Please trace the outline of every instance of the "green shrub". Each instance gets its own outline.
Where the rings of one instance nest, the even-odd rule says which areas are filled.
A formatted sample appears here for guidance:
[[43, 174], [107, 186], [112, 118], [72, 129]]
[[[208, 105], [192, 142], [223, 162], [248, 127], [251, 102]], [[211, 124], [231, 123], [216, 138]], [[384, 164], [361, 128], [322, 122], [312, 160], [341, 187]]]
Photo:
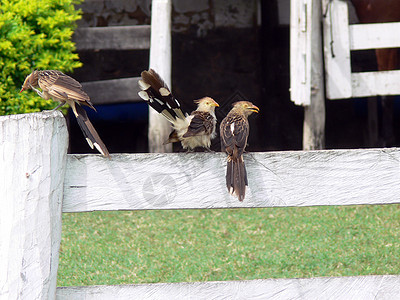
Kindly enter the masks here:
[[74, 4], [78, 4], [82, 0], [0, 0], [0, 115], [34, 112], [55, 107], [55, 103], [51, 100], [43, 100], [32, 91], [19, 93], [22, 84], [26, 76], [34, 70], [51, 69], [57, 69], [65, 72], [69, 72], [76, 68], [81, 66], [77, 54], [73, 53], [76, 47], [70, 39], [76, 26], [75, 21], [80, 18], [80, 11], [75, 10]]

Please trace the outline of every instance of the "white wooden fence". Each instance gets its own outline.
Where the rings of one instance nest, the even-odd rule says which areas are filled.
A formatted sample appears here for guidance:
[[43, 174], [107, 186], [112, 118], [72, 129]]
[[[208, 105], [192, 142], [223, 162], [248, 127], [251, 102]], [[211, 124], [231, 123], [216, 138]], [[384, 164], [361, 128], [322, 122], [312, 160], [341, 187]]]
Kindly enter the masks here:
[[382, 95], [400, 95], [400, 70], [388, 71], [364, 72], [351, 72], [350, 52], [356, 50], [376, 49], [387, 48], [400, 48], [400, 22], [368, 24], [349, 24], [348, 9], [348, 5], [346, 2], [337, 0], [322, 0], [327, 13], [323, 21], [325, 67], [327, 99], [336, 99], [351, 98]]
[[[56, 287], [56, 283], [61, 235], [61, 213], [103, 210], [168, 209], [297, 206], [400, 203], [400, 149], [329, 150], [305, 152], [301, 151], [250, 153], [245, 155], [249, 179], [247, 198], [241, 203], [227, 193], [225, 185], [225, 155], [221, 153], [165, 154], [115, 154], [109, 159], [96, 155], [67, 155], [68, 135], [65, 120], [60, 112], [45, 112], [32, 114], [6, 116], [0, 117], [0, 191], [2, 208], [0, 212], [0, 299], [233, 299], [330, 299], [400, 299], [400, 276], [373, 276], [295, 279], [270, 279], [243, 281], [143, 284], [112, 286]], [[162, 182], [151, 190], [144, 187], [154, 180]]]
[[352, 72], [350, 55], [351, 51], [370, 49], [393, 48], [400, 48], [400, 22], [368, 24], [349, 24], [348, 7], [348, 1], [338, 0], [291, 0], [290, 41], [290, 97], [295, 104], [304, 106], [305, 114], [303, 132], [303, 149], [324, 149], [325, 114], [324, 83], [326, 87], [326, 98], [331, 99], [340, 99], [384, 95], [400, 95], [400, 70], [369, 72]]

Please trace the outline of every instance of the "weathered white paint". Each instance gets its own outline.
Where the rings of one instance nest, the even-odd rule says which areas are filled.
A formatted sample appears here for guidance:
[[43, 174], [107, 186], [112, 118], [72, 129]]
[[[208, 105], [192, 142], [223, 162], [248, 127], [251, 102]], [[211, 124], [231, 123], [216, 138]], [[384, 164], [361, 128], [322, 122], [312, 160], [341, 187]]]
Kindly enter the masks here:
[[[150, 61], [149, 64], [163, 79], [167, 85], [171, 88], [171, 0], [152, 0], [151, 32]], [[149, 109], [149, 127], [148, 132], [149, 152], [172, 152], [172, 144], [162, 145], [167, 140], [171, 130], [170, 124], [163, 116], [159, 114], [153, 109]]]
[[310, 103], [304, 109], [303, 136], [303, 150], [317, 150], [325, 148], [325, 106], [324, 83], [323, 52], [321, 47], [322, 41], [322, 27], [320, 22], [322, 13], [321, 10], [321, 0], [312, 0], [312, 13], [311, 36], [311, 63], [311, 84]]
[[61, 233], [61, 213], [64, 175], [68, 142], [67, 126], [64, 118], [59, 111], [29, 114], [4, 116], [0, 116], [0, 194], [2, 208], [0, 212], [0, 299], [54, 299], [56, 291], [56, 281]]
[[384, 71], [352, 73], [351, 77], [352, 91], [352, 97], [361, 97], [383, 95], [400, 95], [400, 70], [396, 70], [394, 71]]
[[357, 24], [349, 25], [348, 14], [348, 2], [337, 0], [323, 0], [323, 4], [327, 12], [326, 18], [323, 18], [324, 34], [325, 73], [326, 77], [326, 90], [328, 99], [338, 99], [364, 97], [382, 95], [396, 95], [400, 94], [400, 71], [387, 71], [373, 72], [351, 73], [350, 51], [357, 50], [387, 48], [396, 48], [400, 47], [400, 23], [389, 23]]
[[392, 23], [356, 24], [349, 26], [350, 34], [350, 49], [355, 50], [375, 49], [384, 48], [396, 48], [400, 47], [400, 35], [398, 34], [400, 31], [400, 22], [390, 22]]
[[133, 26], [120, 26], [98, 27], [83, 27], [76, 29], [73, 36], [73, 41], [76, 43], [77, 51], [94, 50], [126, 50], [145, 49], [149, 49], [150, 45], [150, 25], [135, 25]]
[[63, 287], [57, 288], [57, 300], [73, 300], [84, 299], [88, 300], [129, 299], [249, 299], [359, 299], [367, 300], [380, 299], [400, 299], [400, 276], [385, 275], [380, 276], [340, 277], [329, 277], [302, 279], [275, 279], [240, 281], [204, 282], [182, 283], [167, 283], [109, 286]]
[[326, 15], [323, 19], [323, 31], [324, 37], [323, 41], [325, 62], [326, 92], [327, 98], [331, 99], [342, 98], [349, 98], [352, 96], [351, 75], [350, 48], [349, 26], [348, 11], [348, 6], [346, 2], [338, 1], [323, 0], [323, 6], [326, 11]]
[[[224, 179], [226, 160], [224, 153], [138, 154], [113, 155], [110, 161], [98, 155], [66, 155], [68, 145], [66, 123], [60, 112], [46, 112], [33, 114], [6, 116], [0, 117], [0, 189], [3, 207], [0, 213], [0, 298], [15, 299], [54, 299], [56, 295], [56, 277], [61, 236], [61, 211], [70, 212], [97, 210], [207, 208], [371, 204], [400, 203], [400, 149], [330, 150], [326, 151], [247, 153], [245, 159], [249, 176], [248, 198], [242, 203], [227, 194]], [[379, 298], [396, 299], [400, 297], [400, 276], [361, 276], [353, 277], [294, 279], [274, 279], [242, 281], [175, 283], [57, 288], [57, 299], [216, 299], [220, 298], [239, 299], [289, 298], [310, 299], [318, 297], [322, 299], [374, 299]], [[64, 191], [64, 207], [61, 206]]]
[[321, 46], [322, 40], [321, 20], [321, 4], [320, 0], [302, 0], [298, 1], [291, 1], [290, 44], [290, 89], [291, 99], [295, 104], [305, 106], [305, 114], [303, 128], [303, 149], [307, 150], [318, 149], [323, 149], [325, 145], [325, 105], [323, 67], [323, 56]]
[[312, 49], [311, 40], [312, 12], [312, 0], [300, 0], [296, 1], [291, 1], [290, 12], [290, 97], [293, 102], [298, 105], [310, 105], [311, 83], [311, 47]]
[[128, 154], [112, 155], [110, 160], [97, 155], [68, 155], [66, 177], [64, 184], [64, 193], [63, 212], [73, 212], [103, 210], [172, 209], [253, 207], [377, 204], [400, 203], [400, 150], [396, 148], [384, 149], [305, 151], [269, 152], [263, 153], [248, 153], [244, 155], [249, 183], [245, 200], [240, 202], [228, 193], [225, 184], [226, 156], [222, 153], [181, 153], [159, 154]]

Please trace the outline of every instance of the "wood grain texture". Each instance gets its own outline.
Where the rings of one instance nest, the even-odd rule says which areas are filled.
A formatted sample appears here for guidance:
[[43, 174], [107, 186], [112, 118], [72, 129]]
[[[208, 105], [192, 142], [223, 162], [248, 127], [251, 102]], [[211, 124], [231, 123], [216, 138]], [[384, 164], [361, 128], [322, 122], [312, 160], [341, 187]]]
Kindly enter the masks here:
[[400, 35], [398, 34], [400, 31], [400, 22], [391, 22], [389, 23], [359, 24], [349, 25], [350, 35], [350, 46], [351, 50], [379, 49], [380, 48], [400, 48]]
[[225, 184], [226, 155], [219, 153], [181, 153], [159, 154], [129, 154], [111, 155], [110, 161], [98, 155], [68, 155], [64, 193], [63, 212], [73, 212], [103, 210], [174, 209], [248, 207], [304, 206], [327, 205], [380, 204], [400, 203], [400, 150], [396, 148], [384, 149], [301, 151], [250, 153], [244, 155], [249, 182], [245, 200], [241, 203], [228, 194]]
[[311, 84], [310, 103], [304, 109], [303, 136], [303, 150], [319, 150], [325, 148], [325, 110], [324, 77], [323, 54], [323, 50], [320, 45], [322, 44], [322, 25], [320, 21], [322, 17], [321, 5], [321, 1], [317, 0], [313, 0], [312, 3], [311, 46], [312, 49], [311, 54], [312, 67], [311, 68]]
[[311, 46], [312, 9], [312, 0], [306, 0], [302, 1], [290, 1], [290, 81], [290, 98], [296, 105], [310, 105], [311, 81], [311, 67], [312, 63], [311, 58]]
[[56, 282], [61, 234], [61, 205], [63, 194], [63, 184], [68, 142], [68, 134], [65, 119], [59, 111], [5, 116], [0, 116], [0, 195], [2, 207], [0, 211], [0, 299], [54, 299], [56, 291]]
[[323, 5], [327, 13], [326, 17], [323, 18], [324, 36], [325, 72], [326, 76], [326, 94], [328, 99], [339, 99], [363, 97], [382, 95], [396, 95], [400, 94], [400, 87], [398, 83], [400, 79], [400, 71], [389, 71], [373, 72], [351, 73], [350, 50], [358, 50], [388, 48], [395, 48], [400, 47], [400, 36], [396, 33], [400, 31], [400, 23], [389, 23], [357, 24], [349, 25], [348, 14], [348, 5], [345, 1], [333, 0], [335, 1], [323, 0]]
[[76, 44], [77, 51], [98, 50], [125, 50], [150, 49], [150, 25], [135, 25], [133, 26], [120, 26], [98, 27], [77, 28], [73, 36], [73, 40]]
[[[171, 46], [171, 18], [172, 4], [171, 0], [152, 0], [151, 17], [151, 42], [149, 67], [155, 70], [169, 87], [172, 92], [171, 79], [171, 65], [172, 61]], [[149, 152], [156, 153], [172, 152], [172, 144], [164, 144], [168, 139], [171, 130], [172, 132], [170, 123], [161, 115], [152, 109], [149, 109], [149, 119], [148, 138]]]
[[121, 103], [126, 102], [133, 102], [144, 101], [137, 95], [140, 90], [138, 84], [139, 77], [135, 77], [133, 78], [126, 78], [106, 80], [87, 82], [82, 83], [83, 88], [89, 96], [91, 100], [94, 105], [107, 104]]
[[393, 71], [384, 71], [352, 73], [351, 77], [352, 89], [352, 97], [361, 97], [383, 95], [400, 95], [400, 70], [395, 70]]
[[348, 299], [400, 299], [400, 276], [386, 276], [339, 277], [300, 279], [276, 279], [241, 281], [209, 282], [148, 284], [109, 286], [65, 287], [58, 287], [57, 292], [57, 299], [62, 300], [95, 299], [93, 300], [114, 299], [226, 299]]
[[349, 98], [352, 96], [351, 75], [350, 48], [349, 24], [348, 11], [348, 6], [346, 2], [342, 1], [337, 1], [323, 0], [323, 6], [326, 12], [326, 16], [322, 19], [324, 39], [323, 40], [324, 55], [325, 59], [326, 93], [328, 99], [338, 99]]

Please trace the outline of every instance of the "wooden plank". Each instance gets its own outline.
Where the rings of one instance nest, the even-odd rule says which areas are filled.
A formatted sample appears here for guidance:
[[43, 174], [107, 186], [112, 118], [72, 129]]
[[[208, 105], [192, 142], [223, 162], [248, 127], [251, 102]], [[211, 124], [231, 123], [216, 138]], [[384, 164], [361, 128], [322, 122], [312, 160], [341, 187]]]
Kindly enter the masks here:
[[348, 7], [346, 2], [337, 0], [333, 1], [327, 0], [323, 0], [323, 6], [327, 13], [323, 19], [323, 29], [324, 39], [323, 43], [324, 47], [325, 66], [326, 86], [326, 95], [328, 99], [337, 99], [350, 98], [352, 94], [351, 77], [350, 46], [348, 11]]
[[364, 50], [368, 49], [391, 48], [396, 48], [400, 47], [400, 35], [398, 34], [400, 31], [400, 22], [394, 22], [390, 23], [359, 24], [349, 25], [350, 35], [350, 46], [351, 50]]
[[63, 212], [77, 212], [101, 210], [181, 209], [249, 207], [267, 207], [337, 205], [400, 203], [400, 148], [384, 149], [300, 151], [246, 153], [244, 157], [248, 174], [249, 185], [244, 202], [240, 202], [234, 197], [228, 194], [225, 184], [226, 155], [222, 153], [180, 153], [158, 154], [127, 154], [111, 155], [111, 159], [104, 158], [99, 155], [68, 155], [66, 178], [64, 182], [64, 191]]
[[117, 299], [237, 299], [359, 299], [369, 300], [378, 299], [400, 299], [400, 276], [384, 275], [379, 276], [339, 277], [327, 277], [303, 279], [275, 279], [240, 281], [225, 281], [182, 283], [166, 283], [108, 286], [64, 287], [57, 288], [57, 300], [73, 300], [84, 299], [88, 300]]
[[311, 59], [312, 63], [311, 74], [311, 85], [310, 104], [304, 107], [303, 136], [303, 150], [317, 150], [325, 148], [325, 100], [323, 56], [322, 43], [322, 28], [320, 20], [322, 15], [321, 8], [321, 0], [312, 0], [312, 13], [311, 36]]
[[352, 73], [351, 77], [352, 85], [352, 97], [361, 97], [381, 95], [400, 95], [400, 87], [399, 82], [400, 74], [400, 70], [396, 70], [394, 71], [366, 72]]
[[293, 102], [298, 105], [310, 105], [311, 81], [311, 12], [312, 0], [303, 0], [301, 1], [291, 1], [290, 12], [290, 97]]
[[76, 44], [77, 51], [98, 50], [125, 50], [146, 49], [150, 48], [150, 25], [135, 25], [133, 26], [120, 26], [98, 27], [85, 27], [77, 28], [73, 36], [73, 40]]
[[[152, 27], [151, 36], [150, 61], [149, 64], [161, 77], [171, 90], [171, 65], [172, 61], [171, 56], [171, 16], [172, 4], [171, 0], [153, 0], [152, 3], [151, 29]], [[149, 119], [148, 138], [149, 152], [154, 153], [172, 152], [172, 144], [164, 144], [168, 139], [171, 130], [172, 132], [170, 123], [161, 115], [152, 109], [149, 109]]]
[[107, 104], [119, 103], [126, 102], [137, 102], [143, 100], [138, 96], [139, 88], [138, 83], [139, 77], [135, 77], [133, 78], [126, 78], [107, 80], [88, 82], [82, 83], [83, 88], [90, 97], [94, 105]]
[[56, 292], [57, 271], [61, 238], [61, 204], [63, 196], [63, 185], [68, 143], [68, 133], [65, 119], [60, 111], [2, 116], [0, 118], [0, 187], [1, 201], [3, 208], [0, 212], [0, 299], [54, 299]]

